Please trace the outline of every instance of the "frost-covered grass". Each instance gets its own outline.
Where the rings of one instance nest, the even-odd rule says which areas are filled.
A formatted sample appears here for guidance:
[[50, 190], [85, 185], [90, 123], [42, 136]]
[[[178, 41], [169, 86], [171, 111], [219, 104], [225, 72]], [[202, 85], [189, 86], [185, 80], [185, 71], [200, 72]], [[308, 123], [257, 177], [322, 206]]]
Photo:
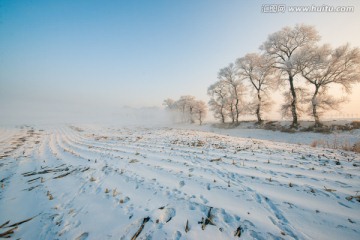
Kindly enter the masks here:
[[[359, 200], [360, 182], [360, 155], [357, 153], [331, 149], [310, 147], [311, 140], [301, 133], [291, 134], [261, 130], [251, 133], [252, 129], [232, 129], [220, 130], [205, 126], [196, 129], [164, 128], [133, 128], [78, 125], [74, 126], [0, 128], [0, 226], [11, 221], [0, 228], [0, 234], [13, 229], [7, 236], [26, 239], [240, 239], [263, 239], [360, 239], [360, 204]], [[284, 136], [298, 136], [295, 140], [284, 139]], [[289, 143], [297, 140], [304, 144]], [[266, 133], [274, 134], [266, 139]], [[24, 220], [29, 221], [11, 226]]]

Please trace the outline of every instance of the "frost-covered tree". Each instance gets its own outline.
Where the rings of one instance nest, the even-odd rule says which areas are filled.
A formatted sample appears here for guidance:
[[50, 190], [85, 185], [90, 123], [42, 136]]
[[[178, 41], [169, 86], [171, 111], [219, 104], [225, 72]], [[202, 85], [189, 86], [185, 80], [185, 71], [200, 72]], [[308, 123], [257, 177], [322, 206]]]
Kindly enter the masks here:
[[228, 115], [228, 109], [229, 95], [228, 84], [224, 81], [217, 81], [217, 82], [213, 84], [209, 87], [207, 92], [210, 97], [209, 105], [211, 110], [214, 114], [214, 117], [221, 120], [222, 123], [225, 123], [227, 115]]
[[202, 106], [199, 102], [194, 96], [186, 95], [185, 96], [181, 96], [178, 100], [168, 99], [164, 100], [163, 104], [166, 108], [168, 110], [171, 112], [174, 119], [173, 120], [177, 122], [183, 122], [194, 123], [196, 119], [197, 120], [201, 121], [201, 124], [206, 115], [206, 105], [204, 109]]
[[163, 101], [163, 107], [164, 105], [166, 109], [173, 110], [176, 108], [175, 104], [175, 100], [174, 100], [170, 98], [166, 99]]
[[163, 105], [168, 112], [170, 117], [173, 122], [179, 122], [179, 119], [181, 119], [181, 115], [179, 111], [178, 107], [175, 100], [168, 98], [163, 101]]
[[193, 115], [194, 115], [193, 109], [196, 101], [194, 96], [187, 95], [185, 96], [181, 96], [180, 99], [175, 102], [176, 108], [180, 110], [182, 118], [182, 122], [187, 122], [194, 123]]
[[207, 107], [204, 101], [199, 100], [195, 102], [194, 108], [193, 110], [196, 117], [199, 122], [200, 125], [202, 125], [203, 121], [206, 116], [207, 112]]
[[264, 52], [273, 58], [275, 62], [274, 66], [284, 77], [280, 79], [287, 81], [289, 85], [289, 92], [291, 97], [290, 102], [291, 114], [293, 119], [291, 127], [296, 128], [298, 127], [298, 117], [297, 110], [298, 106], [297, 95], [296, 87], [294, 82], [295, 80], [295, 76], [299, 74], [299, 70], [294, 63], [294, 59], [293, 58], [295, 54], [303, 49], [311, 48], [320, 38], [317, 31], [313, 26], [303, 25], [297, 25], [294, 27], [285, 27], [279, 31], [269, 35], [267, 40], [260, 46], [260, 49], [266, 51]]
[[275, 88], [275, 70], [273, 67], [273, 63], [272, 59], [268, 56], [255, 53], [250, 53], [241, 58], [237, 59], [236, 63], [238, 70], [239, 75], [250, 83], [251, 89], [253, 89], [255, 93], [254, 99], [250, 102], [250, 111], [255, 113], [258, 119], [258, 123], [262, 123], [262, 112], [270, 109], [271, 101], [268, 95], [268, 91]]
[[218, 77], [219, 81], [223, 81], [228, 87], [230, 98], [228, 102], [229, 114], [232, 120], [232, 122], [234, 122], [238, 123], [239, 121], [239, 116], [241, 111], [240, 107], [243, 102], [243, 96], [245, 92], [245, 88], [237, 72], [236, 66], [232, 63], [231, 63], [226, 67], [219, 70]]
[[350, 94], [353, 84], [360, 82], [360, 49], [357, 47], [352, 49], [348, 43], [333, 50], [329, 45], [324, 45], [320, 47], [313, 47], [309, 49], [304, 49], [297, 54], [297, 65], [302, 75], [310, 85], [314, 86], [314, 91], [311, 98], [311, 111], [315, 121], [315, 126], [317, 127], [321, 126], [320, 117], [323, 110], [338, 109], [341, 103], [344, 102], [344, 99], [337, 99], [328, 94], [329, 87], [334, 84], [340, 85], [348, 93]]

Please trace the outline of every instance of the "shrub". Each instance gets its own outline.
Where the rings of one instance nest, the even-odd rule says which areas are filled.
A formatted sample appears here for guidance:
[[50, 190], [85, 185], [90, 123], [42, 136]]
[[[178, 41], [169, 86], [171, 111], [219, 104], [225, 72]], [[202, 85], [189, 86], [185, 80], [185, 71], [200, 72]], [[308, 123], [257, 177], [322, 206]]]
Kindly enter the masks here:
[[310, 132], [314, 131], [314, 127], [312, 126], [308, 126], [310, 127], [305, 127], [300, 129], [301, 132]]
[[262, 125], [264, 129], [269, 130], [274, 130], [272, 131], [279, 130], [279, 126], [277, 121], [270, 121], [268, 122], [267, 122], [263, 125]]
[[314, 128], [313, 131], [319, 133], [331, 133], [331, 128], [330, 128], [326, 126], [321, 126], [323, 127]]
[[314, 140], [310, 145], [311, 147], [324, 146], [325, 146], [325, 144], [323, 140]]
[[346, 139], [342, 145], [342, 149], [346, 151], [352, 151], [353, 150], [353, 146], [351, 146], [349, 141], [347, 140]]
[[360, 121], [353, 121], [349, 124], [351, 125], [353, 129], [360, 129]]
[[353, 147], [352, 150], [353, 151], [359, 153], [360, 153], [360, 141], [358, 142], [356, 142]]
[[292, 128], [288, 128], [284, 127], [279, 131], [289, 133], [295, 133], [296, 131], [296, 130]]
[[355, 143], [354, 145], [351, 145], [349, 141], [350, 140], [344, 139], [346, 140], [339, 140], [336, 136], [331, 140], [315, 140], [309, 145], [312, 147], [324, 147], [334, 149], [339, 149], [347, 151], [353, 151], [359, 153], [360, 153], [360, 141]]

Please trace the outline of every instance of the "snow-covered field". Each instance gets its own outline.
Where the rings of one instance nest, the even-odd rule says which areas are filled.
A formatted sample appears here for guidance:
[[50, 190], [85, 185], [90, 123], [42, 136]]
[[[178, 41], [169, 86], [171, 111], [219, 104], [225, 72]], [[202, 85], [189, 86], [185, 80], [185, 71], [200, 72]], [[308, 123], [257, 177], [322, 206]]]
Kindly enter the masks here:
[[[292, 143], [297, 144], [306, 144], [310, 145], [315, 141], [321, 141], [328, 142], [330, 146], [335, 140], [340, 144], [344, 143], [348, 143], [352, 145], [360, 141], [360, 129], [356, 129], [349, 131], [333, 131], [330, 133], [302, 132], [291, 133], [254, 128], [254, 122], [247, 123], [243, 122], [238, 127], [229, 129], [223, 128], [216, 128], [209, 124], [201, 126], [191, 125], [181, 125], [177, 126], [178, 128], [189, 129], [194, 129], [202, 131], [212, 132], [225, 135], [247, 138], [259, 139], [280, 142]], [[345, 123], [349, 123], [352, 121], [338, 121], [334, 122], [324, 122], [324, 124], [329, 124], [334, 123], [338, 125], [344, 125]], [[314, 124], [313, 122], [301, 122], [301, 127], [307, 127]], [[284, 121], [279, 123], [282, 125], [288, 126], [291, 124]]]
[[308, 145], [304, 145], [231, 136], [225, 136], [232, 130], [227, 130], [222, 134], [201, 130], [166, 128], [122, 128], [81, 125], [76, 126], [0, 128], [0, 233], [15, 239], [212, 239], [245, 239], [360, 239], [360, 203], [356, 198], [360, 189], [360, 154], [323, 148], [312, 148]]

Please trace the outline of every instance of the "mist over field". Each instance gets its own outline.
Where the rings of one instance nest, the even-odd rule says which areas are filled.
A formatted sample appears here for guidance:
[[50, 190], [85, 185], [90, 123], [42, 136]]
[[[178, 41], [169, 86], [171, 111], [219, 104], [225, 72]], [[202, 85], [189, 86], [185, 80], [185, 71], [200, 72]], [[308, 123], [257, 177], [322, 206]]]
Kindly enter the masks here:
[[158, 126], [171, 124], [171, 119], [169, 114], [164, 109], [157, 107], [141, 107], [137, 108], [133, 107], [119, 107], [95, 106], [91, 107], [87, 106], [68, 106], [52, 104], [40, 103], [36, 105], [29, 103], [17, 107], [9, 106], [2, 106], [3, 111], [0, 114], [0, 123], [5, 125], [34, 124], [65, 124], [82, 123], [89, 124], [93, 123], [104, 124], [116, 124], [120, 126], [134, 126], [138, 125], [151, 126]]

